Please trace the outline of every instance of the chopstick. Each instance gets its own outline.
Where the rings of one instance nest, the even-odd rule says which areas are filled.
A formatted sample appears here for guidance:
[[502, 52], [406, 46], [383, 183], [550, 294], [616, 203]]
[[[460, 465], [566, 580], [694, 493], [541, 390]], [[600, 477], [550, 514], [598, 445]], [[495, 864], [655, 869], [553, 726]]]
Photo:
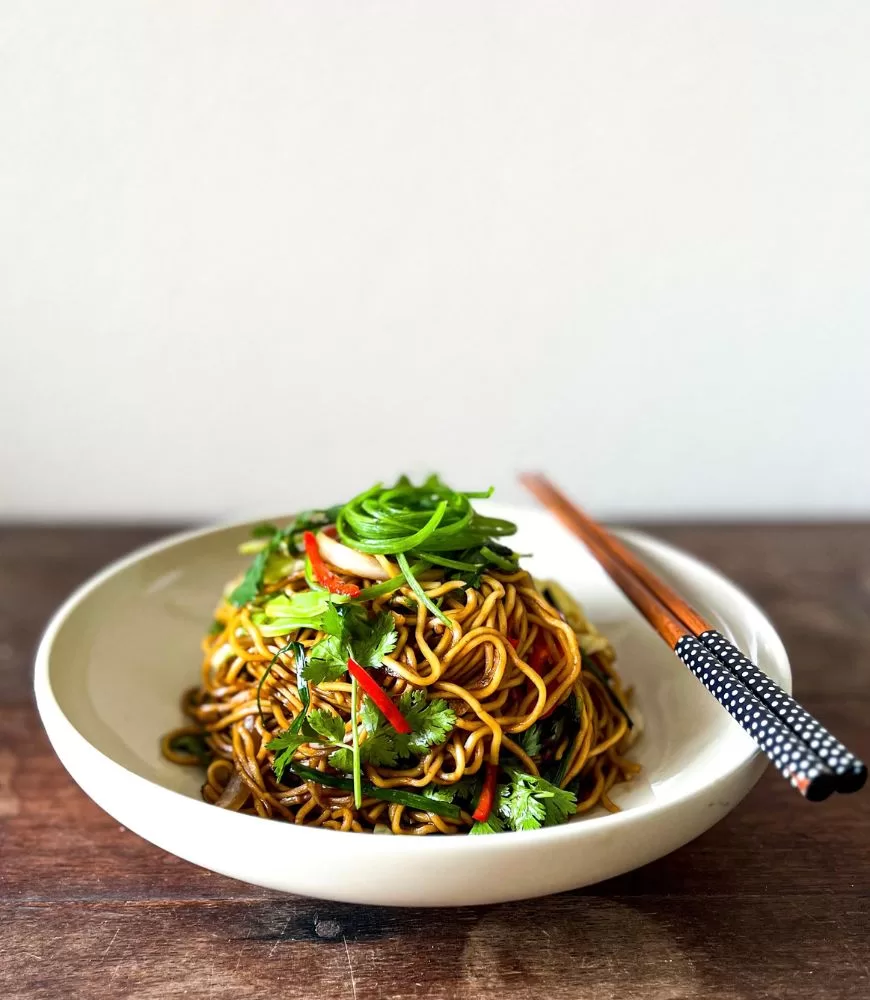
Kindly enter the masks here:
[[584, 513], [542, 475], [523, 474], [519, 480], [573, 533], [583, 540], [600, 564], [704, 686], [750, 735], [781, 772], [808, 799], [819, 802], [834, 791], [851, 792], [863, 787], [868, 769], [803, 708], [698, 614], [692, 607], [618, 541]]
[[551, 484], [539, 477], [534, 477], [536, 482], [570, 508], [572, 520], [583, 540], [593, 536], [601, 546], [608, 549], [667, 608], [746, 686], [765, 703], [772, 713], [810, 747], [836, 777], [836, 790], [842, 792], [856, 791], [866, 782], [867, 767], [800, 705], [747, 658], [666, 583], [658, 577], [619, 541], [568, 500]]

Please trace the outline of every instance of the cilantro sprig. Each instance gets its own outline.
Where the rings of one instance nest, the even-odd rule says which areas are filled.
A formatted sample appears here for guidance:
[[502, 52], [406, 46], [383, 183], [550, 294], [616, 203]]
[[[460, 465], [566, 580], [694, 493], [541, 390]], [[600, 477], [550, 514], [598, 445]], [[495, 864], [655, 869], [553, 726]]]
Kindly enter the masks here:
[[302, 553], [302, 536], [306, 530], [316, 530], [335, 521], [340, 507], [305, 511], [299, 514], [283, 530], [272, 524], [261, 524], [254, 527], [251, 534], [255, 541], [253, 545], [244, 545], [244, 550], [257, 549], [253, 560], [242, 580], [229, 596], [229, 602], [237, 607], [241, 607], [255, 600], [262, 591], [270, 560], [277, 556], [290, 559]]
[[[485, 568], [492, 567], [510, 572], [518, 568], [518, 555], [499, 540], [516, 532], [515, 523], [478, 514], [470, 504], [473, 499], [488, 498], [493, 491], [458, 492], [445, 485], [437, 476], [431, 476], [417, 487], [404, 475], [391, 488], [378, 484], [347, 502], [327, 509], [302, 512], [283, 529], [271, 524], [260, 524], [252, 530], [253, 540], [241, 548], [255, 555], [241, 583], [230, 593], [229, 602], [238, 607], [256, 601], [269, 577], [277, 579], [291, 568], [293, 559], [303, 553], [302, 538], [304, 532], [335, 522], [341, 542], [361, 552], [395, 556], [400, 572], [399, 580], [406, 582], [422, 605], [449, 627], [450, 619], [425, 593], [417, 574], [432, 565], [443, 567], [470, 585], [477, 585]], [[391, 581], [369, 588], [368, 598], [376, 595], [372, 591], [385, 592], [400, 584]]]
[[[400, 760], [425, 753], [432, 747], [444, 742], [455, 725], [456, 715], [443, 699], [427, 700], [424, 690], [408, 690], [399, 698], [399, 709], [412, 727], [411, 734], [402, 734], [395, 731], [368, 697], [363, 698], [360, 713], [365, 738], [359, 742], [359, 754], [361, 762], [393, 768]], [[336, 747], [327, 760], [336, 770], [352, 773], [354, 769], [353, 750], [346, 742], [345, 722], [329, 709], [311, 710], [295, 730], [289, 729], [275, 737], [267, 744], [267, 749], [278, 752], [272, 766], [279, 781], [301, 745], [312, 742]]]
[[518, 565], [516, 554], [496, 539], [516, 533], [516, 525], [511, 521], [479, 515], [470, 504], [472, 499], [490, 497], [493, 488], [482, 492], [458, 492], [448, 487], [436, 476], [430, 476], [421, 486], [415, 486], [404, 475], [391, 488], [378, 484], [349, 501], [339, 511], [336, 522], [339, 537], [344, 544], [361, 552], [395, 556], [401, 573], [421, 603], [449, 628], [451, 620], [427, 597], [407, 557], [412, 556], [421, 562], [452, 569], [465, 579], [478, 579], [483, 568], [490, 566], [513, 571]]
[[516, 831], [531, 830], [564, 823], [576, 811], [576, 797], [573, 792], [558, 787], [545, 779], [508, 766], [504, 771], [508, 780], [498, 785], [495, 808], [485, 823], [476, 823], [470, 832], [474, 834], [485, 834], [499, 832], [508, 829]]
[[345, 723], [337, 714], [327, 709], [316, 709], [308, 712], [294, 732], [291, 728], [275, 737], [265, 746], [269, 749], [277, 752], [273, 764], [273, 769], [279, 781], [283, 779], [284, 772], [291, 762], [297, 751], [303, 744], [316, 743], [329, 746], [344, 747]]
[[[302, 628], [314, 628], [326, 634], [298, 661], [297, 680], [308, 696], [308, 686], [340, 679], [347, 671], [350, 658], [364, 666], [379, 667], [384, 657], [395, 648], [397, 637], [392, 613], [385, 611], [371, 620], [362, 604], [351, 603], [346, 596], [328, 594], [322, 591], [304, 591], [278, 597], [267, 603], [261, 616], [267, 620], [258, 622], [262, 633], [271, 634]], [[362, 797], [361, 771], [363, 762], [386, 765], [395, 764], [397, 751], [385, 736], [360, 741], [358, 723], [358, 697], [357, 678], [353, 675], [351, 687], [351, 747], [344, 745], [344, 723], [340, 718], [325, 710], [312, 711], [304, 718], [308, 704], [287, 731], [274, 737], [266, 747], [276, 752], [272, 767], [279, 781], [302, 744], [313, 742], [325, 743], [336, 747], [329, 759], [333, 767], [352, 772], [355, 802], [358, 808]], [[259, 689], [278, 656], [293, 643], [289, 644], [275, 656], [261, 679]], [[268, 622], [269, 614], [282, 614], [281, 624]]]
[[411, 734], [398, 733], [390, 727], [382, 714], [368, 697], [363, 700], [361, 719], [367, 735], [365, 746], [372, 740], [382, 740], [391, 747], [397, 759], [401, 759], [424, 754], [432, 747], [442, 744], [453, 730], [457, 717], [445, 700], [439, 698], [428, 700], [423, 689], [407, 689], [399, 698], [398, 709], [411, 727]]
[[380, 668], [384, 657], [394, 650], [398, 638], [392, 613], [386, 610], [371, 620], [361, 604], [351, 603], [337, 606], [333, 595], [331, 604], [321, 623], [321, 628], [328, 634], [312, 647], [309, 656], [309, 679], [316, 684], [340, 679], [346, 672], [348, 659], [352, 656], [362, 667]]
[[535, 723], [528, 729], [517, 734], [515, 741], [525, 752], [528, 756], [533, 758], [539, 756], [542, 750], [542, 727], [540, 723]]

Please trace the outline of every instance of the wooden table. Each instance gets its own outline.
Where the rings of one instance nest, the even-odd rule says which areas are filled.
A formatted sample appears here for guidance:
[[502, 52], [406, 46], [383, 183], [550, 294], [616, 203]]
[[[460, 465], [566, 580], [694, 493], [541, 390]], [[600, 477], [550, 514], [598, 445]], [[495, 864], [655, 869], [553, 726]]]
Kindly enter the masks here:
[[[70, 590], [106, 562], [164, 532], [153, 528], [0, 528], [0, 998], [164, 1000], [179, 997], [243, 1000], [310, 998], [385, 1000], [392, 997], [605, 998], [659, 1000], [682, 998], [870, 998], [868, 887], [870, 791], [812, 807], [769, 771], [744, 803], [714, 829], [666, 859], [589, 889], [523, 903], [439, 911], [370, 908], [280, 896], [193, 867], [146, 843], [106, 816], [73, 784], [52, 753], [32, 705], [30, 671], [33, 650], [46, 619]], [[870, 757], [870, 525], [768, 526], [657, 526], [654, 532], [716, 564], [746, 588], [773, 617], [792, 655], [798, 698], [866, 758]]]

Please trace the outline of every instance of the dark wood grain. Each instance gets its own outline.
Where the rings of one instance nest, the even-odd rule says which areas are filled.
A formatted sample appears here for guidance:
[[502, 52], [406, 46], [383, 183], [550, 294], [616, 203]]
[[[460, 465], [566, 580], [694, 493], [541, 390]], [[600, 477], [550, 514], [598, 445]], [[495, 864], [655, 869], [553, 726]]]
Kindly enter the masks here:
[[[320, 997], [377, 1000], [419, 995], [434, 998], [608, 998], [658, 1000], [678, 998], [865, 998], [870, 996], [870, 866], [870, 794], [836, 798], [817, 808], [802, 802], [770, 772], [737, 810], [693, 844], [636, 872], [591, 888], [522, 904], [434, 911], [356, 907], [275, 894], [202, 871], [145, 843], [102, 813], [66, 776], [43, 735], [30, 695], [30, 661], [42, 626], [66, 594], [101, 565], [167, 530], [122, 528], [11, 528], [0, 529], [0, 997], [11, 1000], [207, 998], [211, 1000]], [[867, 720], [870, 716], [870, 525], [762, 526], [659, 526], [653, 532], [698, 554], [731, 575], [765, 607], [783, 634], [793, 660], [798, 698], [864, 756], [870, 756]]]

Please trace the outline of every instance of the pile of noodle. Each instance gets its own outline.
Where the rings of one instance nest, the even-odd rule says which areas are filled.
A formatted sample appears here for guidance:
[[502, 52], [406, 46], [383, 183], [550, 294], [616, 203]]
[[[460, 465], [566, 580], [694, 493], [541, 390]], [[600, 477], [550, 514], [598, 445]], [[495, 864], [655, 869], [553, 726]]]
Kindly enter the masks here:
[[[428, 596], [439, 603], [453, 625], [448, 629], [420, 603], [408, 585], [367, 603], [370, 612], [391, 611], [399, 640], [376, 677], [394, 701], [409, 687], [426, 689], [428, 699], [445, 699], [456, 714], [455, 727], [445, 742], [406, 766], [390, 768], [364, 763], [364, 779], [373, 785], [421, 792], [431, 785], [450, 785], [481, 772], [486, 764], [518, 758], [522, 768], [537, 776], [540, 768], [521, 746], [520, 735], [574, 696], [579, 719], [549, 754], [562, 764], [560, 785], [576, 789], [578, 814], [600, 805], [615, 812], [609, 793], [616, 783], [629, 780], [640, 768], [623, 756], [632, 738], [626, 716], [616, 706], [628, 699], [613, 668], [613, 649], [557, 587], [562, 614], [545, 598], [527, 571], [484, 573], [476, 588], [431, 569], [420, 580]], [[224, 601], [215, 612], [223, 631], [204, 638], [201, 683], [185, 695], [182, 706], [192, 725], [164, 737], [163, 754], [178, 764], [196, 764], [199, 758], [176, 747], [177, 736], [203, 733], [211, 756], [202, 790], [204, 800], [231, 810], [313, 826], [352, 831], [390, 831], [395, 834], [466, 833], [474, 822], [465, 808], [458, 820], [367, 796], [356, 810], [352, 793], [285, 774], [286, 785], [275, 779], [266, 743], [289, 726], [302, 709], [291, 652], [281, 654], [263, 677], [287, 638], [265, 638], [252, 621], [250, 608], [236, 608]], [[311, 708], [331, 706], [350, 727], [350, 678], [310, 686]], [[297, 753], [298, 762], [324, 770], [331, 748], [305, 744]], [[268, 593], [309, 589], [301, 569], [266, 587]], [[540, 676], [527, 661], [538, 636], [543, 636], [549, 655]], [[324, 634], [310, 629], [297, 633], [302, 646], [311, 648]], [[348, 576], [363, 589], [372, 581]]]

